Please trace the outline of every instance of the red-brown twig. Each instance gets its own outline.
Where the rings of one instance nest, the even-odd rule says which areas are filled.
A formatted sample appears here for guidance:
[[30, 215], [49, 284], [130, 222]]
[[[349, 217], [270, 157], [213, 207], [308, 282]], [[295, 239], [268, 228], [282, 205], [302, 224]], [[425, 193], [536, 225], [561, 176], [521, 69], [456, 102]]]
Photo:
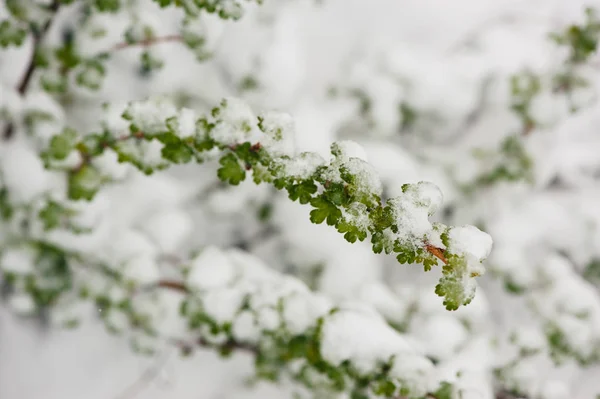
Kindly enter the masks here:
[[[40, 45], [51, 26], [55, 16], [60, 6], [60, 0], [53, 0], [49, 7], [51, 15], [39, 31], [33, 33], [33, 47], [32, 54], [25, 72], [17, 87], [17, 91], [21, 96], [25, 94], [29, 86], [36, 68], [35, 57]], [[14, 135], [14, 126], [11, 121], [5, 128], [2, 136], [4, 140], [8, 140]]]

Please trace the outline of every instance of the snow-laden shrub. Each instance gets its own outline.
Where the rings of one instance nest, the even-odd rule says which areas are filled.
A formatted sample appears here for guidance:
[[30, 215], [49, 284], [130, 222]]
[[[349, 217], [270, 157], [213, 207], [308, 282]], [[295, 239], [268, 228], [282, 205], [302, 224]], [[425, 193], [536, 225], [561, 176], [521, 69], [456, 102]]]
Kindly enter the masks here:
[[[535, 43], [558, 52], [560, 61], [466, 72], [464, 62], [449, 68], [419, 49], [374, 42], [324, 84], [315, 104], [293, 103], [303, 90], [298, 44], [289, 32], [297, 32], [299, 19], [322, 11], [320, 2], [227, 0], [51, 0], [6, 1], [0, 15], [0, 46], [22, 57], [0, 65], [10, 84], [0, 86], [0, 274], [4, 304], [18, 314], [62, 327], [76, 327], [92, 307], [111, 332], [128, 336], [137, 352], [151, 354], [165, 342], [190, 355], [195, 347], [211, 348], [226, 356], [238, 350], [254, 356], [256, 378], [301, 385], [316, 396], [340, 394], [353, 398], [569, 397], [566, 386], [534, 371], [570, 362], [579, 369], [600, 361], [600, 299], [598, 295], [598, 214], [595, 210], [598, 140], [591, 134], [596, 116], [594, 61], [600, 24], [590, 8], [585, 18]], [[562, 149], [582, 156], [547, 160]], [[428, 274], [411, 273], [420, 264]], [[379, 10], [379, 2], [364, 6]]]

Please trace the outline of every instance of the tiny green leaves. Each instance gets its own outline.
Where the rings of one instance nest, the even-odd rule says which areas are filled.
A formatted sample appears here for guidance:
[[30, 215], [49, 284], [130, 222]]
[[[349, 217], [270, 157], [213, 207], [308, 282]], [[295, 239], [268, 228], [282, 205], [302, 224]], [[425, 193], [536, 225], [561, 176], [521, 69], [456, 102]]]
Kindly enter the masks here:
[[182, 141], [172, 142], [165, 145], [161, 151], [163, 158], [173, 163], [178, 164], [182, 164], [190, 162], [194, 155], [194, 151], [187, 145]]
[[89, 164], [84, 164], [77, 170], [71, 173], [68, 184], [68, 193], [69, 197], [75, 200], [91, 200], [101, 187], [103, 180], [99, 171]]
[[288, 193], [290, 199], [294, 201], [298, 200], [302, 204], [307, 204], [312, 200], [313, 196], [317, 191], [317, 187], [312, 180], [307, 180], [296, 184], [291, 183], [287, 187]]
[[357, 241], [357, 240], [361, 241], [365, 240], [367, 236], [367, 232], [352, 224], [345, 221], [341, 221], [337, 226], [337, 232], [344, 233], [344, 237], [348, 242], [353, 243]]
[[52, 137], [49, 148], [45, 156], [58, 160], [62, 160], [66, 158], [74, 149], [77, 142], [77, 132], [71, 129], [66, 129], [61, 133]]
[[245, 179], [246, 174], [235, 155], [230, 153], [221, 158], [219, 162], [221, 166], [217, 172], [219, 179], [233, 185], [237, 185]]
[[[370, 234], [374, 253], [394, 253], [400, 264], [422, 264], [426, 272], [441, 260], [446, 264], [436, 292], [445, 298], [444, 303], [449, 310], [469, 303], [474, 293], [474, 278], [482, 274], [479, 258], [468, 264], [463, 253], [445, 253], [452, 243], [446, 226], [428, 221], [442, 203], [442, 194], [434, 184], [423, 182], [403, 185], [401, 195], [382, 203], [380, 197], [382, 188], [378, 176], [364, 159], [364, 151], [358, 144], [346, 141], [335, 143], [331, 147], [333, 159], [328, 163], [317, 154], [305, 152], [297, 155], [282, 153], [278, 143], [293, 131], [293, 125], [286, 115], [269, 114], [269, 119], [255, 115], [247, 105], [237, 99], [227, 99], [207, 115], [199, 116], [189, 109], [178, 110], [173, 104], [154, 100], [130, 103], [121, 117], [129, 123], [129, 135], [117, 137], [116, 132], [105, 131], [101, 134], [84, 135], [82, 142], [77, 142], [78, 134], [68, 129], [53, 138], [45, 156], [49, 160], [63, 160], [74, 150], [79, 151], [82, 159], [69, 173], [69, 199], [90, 200], [107, 181], [94, 166], [94, 159], [110, 147], [117, 155], [119, 162], [130, 163], [146, 174], [177, 164], [184, 164], [196, 160], [199, 164], [209, 159], [218, 159], [217, 177], [225, 183], [239, 186], [250, 170], [255, 183], [269, 183], [279, 190], [285, 189], [291, 200], [311, 205], [310, 219], [312, 223], [332, 225], [351, 243], [366, 240]], [[56, 223], [50, 212], [48, 216], [50, 226]], [[513, 146], [507, 146], [507, 152], [518, 153]], [[53, 167], [53, 162], [46, 162], [47, 167]], [[275, 135], [278, 140], [270, 141]]]
[[15, 46], [17, 47], [22, 45], [27, 35], [27, 31], [26, 27], [20, 24], [7, 19], [0, 22], [0, 47], [5, 48], [11, 46]]
[[319, 224], [325, 222], [326, 220], [327, 224], [332, 226], [336, 224], [341, 218], [342, 214], [336, 205], [326, 199], [318, 197], [311, 200], [311, 205], [315, 208], [310, 213], [310, 220], [314, 223]]
[[94, 4], [99, 11], [102, 12], [109, 12], [113, 13], [119, 10], [120, 6], [121, 6], [120, 1], [121, 0], [94, 0]]

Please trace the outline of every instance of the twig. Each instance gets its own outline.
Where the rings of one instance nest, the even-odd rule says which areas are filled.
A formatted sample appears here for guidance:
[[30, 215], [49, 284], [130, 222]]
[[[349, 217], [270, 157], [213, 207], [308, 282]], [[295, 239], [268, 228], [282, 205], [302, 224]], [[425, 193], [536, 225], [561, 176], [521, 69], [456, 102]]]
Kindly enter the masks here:
[[[17, 87], [18, 93], [22, 96], [26, 93], [32, 78], [34, 72], [37, 66], [35, 62], [35, 56], [39, 48], [39, 47], [48, 31], [60, 6], [60, 0], [53, 0], [49, 7], [51, 15], [39, 31], [33, 30], [33, 48], [31, 57], [25, 73]], [[8, 140], [14, 135], [14, 124], [10, 121], [5, 128], [3, 134], [3, 139]]]
[[162, 280], [158, 282], [157, 286], [160, 288], [165, 288], [177, 291], [183, 293], [189, 293], [189, 291], [183, 282], [176, 281], [172, 280]]
[[118, 51], [132, 47], [138, 46], [147, 47], [156, 44], [170, 42], [180, 42], [184, 39], [181, 35], [177, 35], [173, 34], [174, 35], [166, 35], [168, 36], [150, 38], [138, 41], [130, 42], [123, 42], [116, 45], [112, 47], [111, 51]]

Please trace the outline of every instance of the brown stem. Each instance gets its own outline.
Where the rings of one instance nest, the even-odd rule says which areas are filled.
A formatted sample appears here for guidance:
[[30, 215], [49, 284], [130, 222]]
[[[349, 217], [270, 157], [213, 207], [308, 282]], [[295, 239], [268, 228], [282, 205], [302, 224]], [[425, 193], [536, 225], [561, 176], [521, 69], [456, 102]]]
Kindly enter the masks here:
[[[22, 78], [17, 87], [18, 93], [22, 96], [25, 94], [29, 86], [36, 68], [35, 57], [40, 45], [48, 31], [60, 6], [60, 0], [53, 0], [49, 7], [51, 15], [39, 31], [33, 33], [33, 49], [31, 57], [25, 73]], [[5, 128], [2, 136], [4, 140], [8, 140], [14, 135], [14, 125], [11, 121]]]
[[435, 256], [439, 259], [445, 264], [449, 263], [448, 262], [446, 256], [445, 258], [444, 250], [440, 248], [434, 246], [430, 244], [426, 244], [425, 249], [430, 253]]
[[181, 42], [184, 38], [180, 35], [167, 35], [167, 36], [151, 38], [133, 42], [123, 42], [116, 45], [112, 47], [111, 51], [118, 51], [132, 47], [138, 46], [147, 47], [156, 44], [170, 42]]
[[157, 286], [160, 288], [165, 288], [177, 291], [183, 293], [189, 293], [189, 291], [183, 282], [171, 280], [162, 280], [158, 282]]

